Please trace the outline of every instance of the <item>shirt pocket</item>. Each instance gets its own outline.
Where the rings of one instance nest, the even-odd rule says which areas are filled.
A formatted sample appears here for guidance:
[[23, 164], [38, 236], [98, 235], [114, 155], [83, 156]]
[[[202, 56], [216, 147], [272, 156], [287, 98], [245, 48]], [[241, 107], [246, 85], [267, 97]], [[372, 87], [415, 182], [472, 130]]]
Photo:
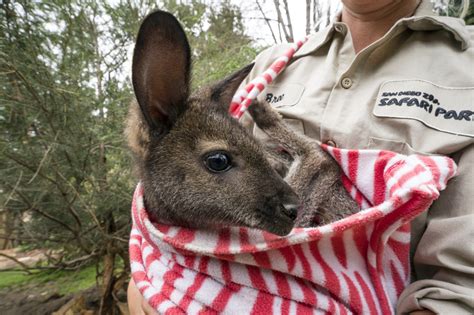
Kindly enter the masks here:
[[266, 87], [258, 97], [258, 101], [265, 101], [273, 107], [277, 108], [286, 107], [290, 107], [295, 105], [299, 103], [302, 97], [305, 88], [303, 85], [295, 83], [289, 83], [285, 84], [271, 84]]

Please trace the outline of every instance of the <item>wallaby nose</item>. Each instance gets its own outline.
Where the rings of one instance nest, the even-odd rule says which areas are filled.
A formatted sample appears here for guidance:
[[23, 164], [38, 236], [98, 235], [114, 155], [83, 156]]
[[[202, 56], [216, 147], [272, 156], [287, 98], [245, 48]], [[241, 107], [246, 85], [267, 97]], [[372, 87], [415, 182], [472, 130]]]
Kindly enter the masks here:
[[285, 214], [292, 220], [294, 220], [297, 218], [298, 210], [298, 209], [300, 206], [299, 204], [287, 203], [286, 203], [282, 205], [284, 209]]

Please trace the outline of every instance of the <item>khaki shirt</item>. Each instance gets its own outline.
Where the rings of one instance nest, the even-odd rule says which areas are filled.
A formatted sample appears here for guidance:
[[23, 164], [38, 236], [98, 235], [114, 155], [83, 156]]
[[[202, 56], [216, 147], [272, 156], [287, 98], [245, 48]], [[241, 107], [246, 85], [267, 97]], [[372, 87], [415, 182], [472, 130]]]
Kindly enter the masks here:
[[[440, 314], [474, 314], [474, 308], [474, 138], [474, 28], [465, 26], [461, 19], [434, 16], [429, 1], [424, 1], [413, 16], [399, 20], [386, 35], [357, 54], [354, 51], [350, 34], [346, 24], [335, 21], [326, 29], [310, 37], [308, 41], [296, 54], [286, 69], [260, 94], [259, 99], [268, 101], [278, 110], [293, 129], [310, 137], [342, 148], [383, 149], [406, 154], [420, 153], [449, 155], [454, 158], [459, 167], [459, 175], [448, 183], [448, 187], [429, 210], [415, 220], [412, 226], [412, 240], [413, 282], [401, 295], [397, 308], [399, 314], [426, 308]], [[264, 50], [256, 59], [254, 68], [243, 85], [262, 72], [289, 47], [286, 43]], [[255, 127], [255, 135], [263, 137], [263, 133]], [[250, 120], [247, 113], [243, 118], [244, 124]]]

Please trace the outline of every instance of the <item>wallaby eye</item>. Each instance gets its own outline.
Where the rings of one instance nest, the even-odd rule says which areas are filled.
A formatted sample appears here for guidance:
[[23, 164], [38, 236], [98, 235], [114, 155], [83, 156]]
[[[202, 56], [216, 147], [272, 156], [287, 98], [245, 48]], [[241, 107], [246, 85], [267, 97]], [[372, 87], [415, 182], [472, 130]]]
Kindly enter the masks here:
[[227, 171], [232, 167], [231, 162], [231, 160], [228, 154], [224, 152], [211, 152], [205, 156], [204, 161], [206, 166], [210, 171], [220, 173], [218, 172], [223, 172]]

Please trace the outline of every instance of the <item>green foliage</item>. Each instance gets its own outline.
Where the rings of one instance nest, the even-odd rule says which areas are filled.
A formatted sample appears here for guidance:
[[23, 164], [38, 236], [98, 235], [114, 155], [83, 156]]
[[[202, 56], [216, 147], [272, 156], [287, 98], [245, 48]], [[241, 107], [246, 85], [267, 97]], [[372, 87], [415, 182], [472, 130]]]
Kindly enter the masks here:
[[188, 36], [193, 52], [193, 87], [198, 88], [216, 81], [244, 66], [252, 61], [256, 56], [258, 49], [251, 45], [252, 41], [250, 37], [245, 34], [242, 14], [239, 8], [231, 3], [227, 0], [222, 2], [219, 7], [207, 6], [204, 1], [196, 0], [189, 1], [189, 4], [178, 3], [176, 0], [166, 0], [161, 8], [173, 13], [181, 22]]
[[[158, 3], [148, 0], [93, 1], [89, 0], [19, 0], [13, 2], [4, 0], [0, 5], [0, 206], [0, 211], [7, 213], [9, 229], [8, 235], [1, 236], [15, 239], [16, 244], [30, 249], [36, 247], [54, 249], [57, 254], [48, 263], [59, 268], [80, 268], [94, 262], [102, 273], [104, 281], [116, 281], [107, 272], [127, 272], [127, 240], [131, 222], [129, 214], [133, 188], [136, 182], [130, 171], [130, 162], [122, 135], [123, 125], [129, 103], [133, 99], [128, 60], [140, 22], [146, 14], [157, 8], [172, 12], [179, 18], [189, 37], [193, 51], [193, 88], [198, 88], [222, 77], [253, 61], [257, 51], [245, 33], [240, 9], [226, 0], [218, 6], [211, 6], [200, 0], [180, 1], [168, 0]], [[1, 274], [1, 286], [31, 281], [49, 281], [63, 273], [44, 273], [27, 276], [12, 272]], [[96, 270], [88, 269], [83, 283], [89, 285], [90, 274]], [[78, 278], [73, 281], [75, 288], [82, 280]], [[117, 257], [121, 257], [123, 262], [117, 263]], [[69, 290], [65, 283], [64, 290]]]
[[[463, 18], [467, 25], [474, 25], [474, 2], [473, 4], [472, 0], [464, 0], [464, 1], [461, 5], [460, 3], [458, 8], [457, 4], [458, 0], [456, 0], [454, 5], [451, 6], [456, 6], [456, 9], [461, 11], [459, 15], [461, 15], [460, 16], [464, 14]], [[464, 7], [465, 9], [464, 4], [466, 1], [468, 4], [467, 10], [463, 14]]]
[[9, 199], [3, 201], [9, 211], [28, 220], [23, 220], [22, 233], [38, 240], [37, 245], [60, 248], [72, 256], [82, 254], [100, 256], [104, 248], [99, 240], [106, 241], [104, 223], [112, 216], [116, 227], [114, 234], [126, 233], [129, 224], [128, 213], [129, 198], [125, 192], [131, 191], [132, 183], [120, 131], [131, 95], [131, 89], [121, 77], [120, 66], [126, 61], [126, 42], [111, 43], [110, 34], [125, 37], [118, 26], [111, 30], [107, 29], [108, 18], [104, 18], [105, 10], [95, 2], [88, 2], [86, 6], [79, 1], [47, 1], [41, 2], [21, 1], [14, 4], [4, 3], [1, 29], [3, 36], [0, 60], [0, 71], [2, 76], [0, 126], [2, 132], [1, 155], [2, 166], [1, 187]]
[[24, 271], [13, 270], [11, 271], [6, 271], [1, 273], [0, 289], [9, 288], [19, 286], [28, 283], [32, 276], [25, 273]]
[[77, 271], [37, 271], [30, 275], [26, 274], [22, 271], [18, 271], [14, 270], [10, 271], [6, 271], [1, 273], [0, 289], [13, 288], [29, 284], [37, 286], [53, 282], [58, 294], [65, 295], [87, 289], [95, 285], [96, 281], [96, 268], [93, 266], [89, 266]]
[[457, 17], [462, 17], [466, 23], [466, 25], [474, 25], [474, 5], [471, 0], [431, 0], [434, 4], [435, 10], [439, 15]]

